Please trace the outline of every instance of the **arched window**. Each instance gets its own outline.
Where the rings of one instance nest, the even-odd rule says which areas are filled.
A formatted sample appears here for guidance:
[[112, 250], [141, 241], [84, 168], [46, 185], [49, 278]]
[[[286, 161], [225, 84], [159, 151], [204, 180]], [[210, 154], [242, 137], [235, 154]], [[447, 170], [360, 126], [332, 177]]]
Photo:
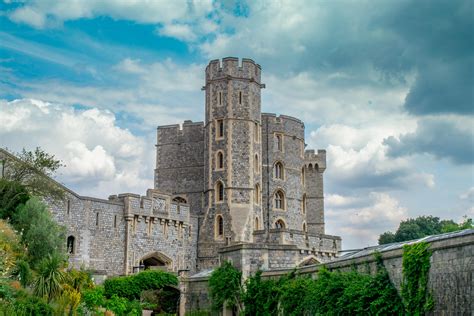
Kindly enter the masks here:
[[224, 197], [224, 186], [222, 182], [220, 181], [218, 181], [216, 185], [216, 201], [219, 202], [223, 201]]
[[75, 252], [75, 237], [71, 235], [67, 239], [67, 252], [70, 254], [74, 254]]
[[283, 179], [284, 177], [284, 171], [283, 164], [280, 162], [276, 162], [274, 166], [274, 177], [278, 179]]
[[257, 216], [255, 219], [255, 230], [259, 230], [259, 219]]
[[308, 168], [311, 172], [312, 168], [312, 164], [310, 163], [308, 167]]
[[221, 238], [223, 237], [224, 233], [224, 227], [223, 218], [221, 215], [217, 215], [216, 220], [216, 224], [215, 229], [216, 237]]
[[302, 213], [305, 214], [306, 212], [306, 194], [303, 194], [302, 203]]
[[275, 192], [274, 197], [274, 207], [277, 209], [281, 209], [282, 211], [285, 207], [284, 194], [281, 190], [279, 190]]
[[172, 199], [174, 200], [171, 201], [175, 202], [185, 204], [187, 203], [186, 199], [182, 197], [178, 196]]
[[220, 150], [217, 154], [216, 163], [216, 169], [223, 169], [224, 165], [224, 157], [222, 152]]
[[275, 228], [280, 229], [284, 229], [286, 228], [286, 224], [285, 223], [282, 219], [278, 219], [275, 223]]
[[258, 174], [259, 172], [260, 167], [259, 162], [259, 158], [257, 153], [254, 158], [254, 170], [255, 174]]
[[254, 193], [254, 203], [256, 204], [260, 204], [260, 188], [259, 184], [256, 184]]

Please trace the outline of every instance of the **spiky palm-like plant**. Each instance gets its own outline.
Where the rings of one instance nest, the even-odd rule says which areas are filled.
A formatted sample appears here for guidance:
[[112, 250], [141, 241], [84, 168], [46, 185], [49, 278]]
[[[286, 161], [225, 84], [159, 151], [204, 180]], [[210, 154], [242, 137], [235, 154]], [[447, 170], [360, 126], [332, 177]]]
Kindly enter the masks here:
[[65, 281], [65, 273], [61, 270], [63, 269], [64, 259], [60, 256], [56, 254], [53, 254], [42, 260], [39, 266], [38, 275], [34, 285], [34, 293], [36, 296], [46, 298], [50, 302], [54, 298], [60, 295], [62, 291], [62, 285]]

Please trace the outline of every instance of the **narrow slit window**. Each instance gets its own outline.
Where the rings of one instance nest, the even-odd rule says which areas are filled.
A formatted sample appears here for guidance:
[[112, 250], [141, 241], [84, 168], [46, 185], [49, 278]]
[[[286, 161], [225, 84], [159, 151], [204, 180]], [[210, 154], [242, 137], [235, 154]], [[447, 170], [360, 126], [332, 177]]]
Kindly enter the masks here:
[[219, 202], [223, 201], [224, 197], [224, 187], [222, 183], [222, 182], [219, 181], [217, 184], [216, 189], [216, 200]]
[[217, 120], [217, 138], [221, 138], [224, 137], [224, 121], [222, 120]]
[[283, 138], [281, 134], [276, 134], [276, 138], [277, 148], [278, 151], [283, 151]]
[[117, 226], [117, 215], [115, 215], [114, 218], [114, 228], [118, 227]]
[[242, 91], [239, 91], [239, 104], [242, 104]]
[[259, 174], [259, 158], [257, 154], [255, 155], [254, 164], [254, 172], [257, 174]]
[[71, 206], [71, 202], [68, 198], [67, 203], [67, 215], [71, 214], [70, 213]]
[[223, 217], [220, 215], [218, 215], [216, 219], [216, 236], [219, 237], [223, 237], [224, 233], [224, 228]]
[[99, 212], [96, 212], [96, 226], [99, 226]]
[[222, 92], [219, 92], [219, 103], [218, 101], [219, 105], [222, 105]]
[[217, 169], [223, 169], [224, 165], [224, 159], [223, 154], [222, 152], [218, 152], [217, 155]]

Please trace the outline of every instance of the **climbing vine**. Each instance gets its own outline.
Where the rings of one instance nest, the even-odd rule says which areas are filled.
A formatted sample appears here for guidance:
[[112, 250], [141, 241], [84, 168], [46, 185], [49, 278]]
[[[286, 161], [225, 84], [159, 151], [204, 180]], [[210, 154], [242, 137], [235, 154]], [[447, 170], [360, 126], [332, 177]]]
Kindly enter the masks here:
[[430, 267], [431, 252], [429, 249], [429, 243], [421, 242], [410, 245], [405, 245], [403, 248], [403, 261], [402, 265], [403, 271], [403, 278], [401, 286], [401, 293], [402, 299], [406, 312], [411, 315], [421, 315], [432, 309], [434, 304], [433, 301], [432, 296], [428, 289], [428, 278]]

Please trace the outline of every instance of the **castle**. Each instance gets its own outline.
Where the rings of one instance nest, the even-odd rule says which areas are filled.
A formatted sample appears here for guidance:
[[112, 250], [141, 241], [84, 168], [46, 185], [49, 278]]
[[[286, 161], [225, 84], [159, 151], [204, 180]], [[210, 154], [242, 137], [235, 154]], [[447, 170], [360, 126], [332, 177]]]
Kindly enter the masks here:
[[58, 222], [67, 228], [67, 244], [71, 265], [85, 266], [103, 275], [120, 275], [133, 273], [145, 268], [163, 269], [176, 272], [187, 271], [188, 275], [217, 266], [223, 260], [230, 260], [247, 275], [259, 269], [269, 270], [329, 261], [335, 258], [341, 246], [341, 237], [325, 235], [324, 214], [323, 177], [326, 166], [325, 150], [305, 150], [304, 122], [289, 116], [261, 113], [261, 91], [265, 86], [261, 81], [261, 67], [250, 59], [225, 58], [211, 61], [205, 71], [205, 122], [186, 121], [181, 125], [159, 126], [157, 130], [156, 161], [154, 188], [147, 191], [145, 196], [128, 193], [110, 196], [107, 200], [81, 196], [66, 188], [67, 198], [62, 205], [51, 204], [52, 213]]

